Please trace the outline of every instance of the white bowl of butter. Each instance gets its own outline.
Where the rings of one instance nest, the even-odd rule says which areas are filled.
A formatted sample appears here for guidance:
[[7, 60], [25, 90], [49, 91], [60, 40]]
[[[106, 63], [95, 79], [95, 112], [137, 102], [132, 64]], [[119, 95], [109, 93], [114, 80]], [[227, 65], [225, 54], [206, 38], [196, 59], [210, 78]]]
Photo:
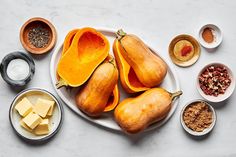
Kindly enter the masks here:
[[36, 88], [32, 88], [23, 91], [16, 96], [13, 101], [10, 108], [9, 112], [9, 116], [10, 122], [13, 128], [19, 136], [28, 141], [35, 142], [41, 142], [47, 140], [57, 133], [60, 128], [62, 122], [63, 112], [62, 107], [56, 97], [49, 92], [43, 89]]

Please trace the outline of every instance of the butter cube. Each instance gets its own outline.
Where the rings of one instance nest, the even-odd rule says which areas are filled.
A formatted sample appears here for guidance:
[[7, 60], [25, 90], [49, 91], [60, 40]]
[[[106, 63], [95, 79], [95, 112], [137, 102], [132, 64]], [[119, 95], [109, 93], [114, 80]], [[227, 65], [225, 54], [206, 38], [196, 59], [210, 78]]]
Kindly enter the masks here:
[[40, 98], [39, 97], [36, 103], [33, 108], [33, 111], [39, 115], [44, 118], [45, 116], [46, 118], [46, 116], [49, 111], [51, 107], [51, 105], [47, 103], [45, 103], [45, 100]]
[[30, 112], [32, 113], [29, 113], [26, 117], [22, 119], [23, 121], [29, 128], [34, 129], [37, 125], [41, 123], [42, 120], [40, 116], [37, 114]]
[[42, 99], [40, 100], [46, 104], [50, 105], [50, 108], [47, 114], [48, 116], [52, 116], [54, 108], [54, 106], [55, 102], [51, 100]]
[[51, 105], [51, 106], [47, 114], [47, 116], [52, 116], [53, 115], [54, 105], [55, 104]]
[[32, 105], [29, 100], [25, 97], [25, 98], [22, 99], [15, 107], [15, 108], [18, 112], [20, 115], [24, 117], [32, 111]]
[[26, 125], [24, 121], [22, 120], [20, 120], [20, 123], [21, 127], [22, 127], [26, 130], [30, 132], [32, 132], [32, 129]]
[[34, 133], [37, 135], [44, 135], [49, 133], [49, 119], [43, 119], [41, 123], [35, 128]]

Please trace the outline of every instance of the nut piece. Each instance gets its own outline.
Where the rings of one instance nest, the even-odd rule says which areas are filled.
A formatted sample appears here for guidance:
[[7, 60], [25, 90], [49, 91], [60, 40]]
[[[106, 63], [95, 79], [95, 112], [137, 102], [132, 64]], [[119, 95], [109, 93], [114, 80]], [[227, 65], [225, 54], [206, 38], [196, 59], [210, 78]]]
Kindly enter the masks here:
[[212, 65], [205, 69], [201, 74], [198, 79], [199, 79], [200, 88], [201, 88], [203, 92], [207, 95], [212, 95], [216, 97], [221, 94], [224, 94], [226, 90], [230, 85], [231, 81], [229, 74], [227, 70], [224, 66], [216, 65]]

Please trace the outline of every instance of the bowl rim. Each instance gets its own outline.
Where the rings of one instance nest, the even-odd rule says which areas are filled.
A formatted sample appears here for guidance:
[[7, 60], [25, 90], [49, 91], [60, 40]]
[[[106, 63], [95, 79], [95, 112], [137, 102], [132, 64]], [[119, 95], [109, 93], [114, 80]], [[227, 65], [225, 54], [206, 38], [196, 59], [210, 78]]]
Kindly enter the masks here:
[[[195, 99], [193, 100], [192, 100], [186, 103], [182, 109], [181, 108], [180, 118], [180, 122], [184, 130], [190, 134], [190, 135], [197, 136], [203, 136], [211, 132], [215, 126], [216, 125], [217, 117], [215, 109], [206, 101], [202, 99]], [[186, 126], [184, 121], [183, 118], [183, 114], [186, 108], [190, 105], [194, 103], [196, 103], [197, 102], [202, 102], [209, 106], [209, 107], [211, 110], [213, 114], [212, 113], [213, 117], [213, 121], [212, 123], [208, 128], [204, 129], [205, 130], [201, 132], [197, 132], [192, 130], [188, 127]]]
[[[16, 134], [23, 139], [27, 141], [36, 142], [43, 142], [50, 139], [51, 138], [59, 131], [62, 125], [64, 117], [63, 115], [64, 113], [63, 108], [59, 100], [50, 92], [44, 89], [39, 88], [35, 87], [27, 89], [26, 89], [17, 94], [14, 98], [10, 106], [9, 111], [9, 120], [12, 127]], [[13, 123], [12, 117], [13, 107], [16, 101], [20, 96], [29, 92], [31, 91], [35, 91], [42, 92], [49, 95], [49, 96], [53, 98], [53, 99], [56, 103], [60, 114], [60, 119], [58, 123], [58, 125], [55, 130], [47, 135], [42, 137], [43, 138], [34, 139], [26, 137], [25, 135], [18, 132]]]
[[[176, 65], [180, 67], [189, 67], [195, 64], [198, 60], [201, 54], [201, 50], [200, 45], [198, 41], [193, 35], [187, 34], [180, 34], [176, 36], [170, 41], [168, 48], [168, 52], [169, 56], [170, 57], [172, 62]], [[181, 41], [179, 40], [186, 40], [190, 42], [196, 50], [194, 53], [194, 56], [189, 60], [185, 61], [181, 61], [176, 58], [173, 51], [174, 51], [174, 48], [177, 42]]]
[[[198, 92], [202, 97], [208, 101], [216, 103], [221, 102], [227, 99], [233, 94], [235, 87], [235, 78], [233, 73], [231, 69], [226, 65], [222, 63], [218, 62], [211, 62], [213, 63], [209, 63], [203, 66], [199, 72], [196, 79], [196, 84]], [[231, 91], [229, 91], [229, 92], [225, 97], [225, 93], [222, 95], [220, 95], [221, 98], [208, 95], [205, 94], [200, 87], [199, 80], [199, 78], [200, 74], [208, 67], [213, 65], [219, 65], [224, 66], [227, 70], [230, 76], [231, 82], [230, 86], [226, 89], [228, 90], [231, 89]]]
[[[35, 17], [28, 19], [22, 26], [20, 30], [20, 40], [23, 47], [29, 52], [33, 54], [43, 54], [48, 52], [52, 49], [53, 49], [55, 45], [57, 40], [57, 36], [56, 29], [52, 23], [46, 19], [45, 19], [41, 17]], [[52, 32], [52, 39], [50, 43], [47, 47], [43, 48], [39, 48], [35, 50], [35, 49], [30, 48], [26, 43], [23, 37], [23, 35], [27, 26], [32, 23], [34, 22], [37, 21], [45, 24], [49, 27]]]
[[[219, 46], [222, 42], [223, 38], [223, 35], [221, 30], [217, 25], [210, 23], [208, 24], [206, 24], [200, 27], [198, 34], [198, 39], [200, 44], [204, 47], [208, 49], [214, 49]], [[206, 42], [205, 41], [202, 37], [203, 30], [208, 27], [214, 29], [219, 35], [217, 40], [218, 41], [214, 43], [210, 43], [210, 44]]]
[[[1, 75], [4, 81], [10, 85], [13, 86], [24, 86], [32, 79], [35, 72], [35, 64], [33, 58], [28, 54], [20, 51], [16, 51], [8, 54], [3, 58], [1, 63], [0, 65], [0, 69]], [[21, 59], [27, 62], [29, 66], [30, 71], [28, 75], [25, 79], [21, 80], [12, 80], [7, 74], [6, 70], [8, 66], [9, 63], [15, 59]], [[6, 65], [3, 64], [5, 63]]]

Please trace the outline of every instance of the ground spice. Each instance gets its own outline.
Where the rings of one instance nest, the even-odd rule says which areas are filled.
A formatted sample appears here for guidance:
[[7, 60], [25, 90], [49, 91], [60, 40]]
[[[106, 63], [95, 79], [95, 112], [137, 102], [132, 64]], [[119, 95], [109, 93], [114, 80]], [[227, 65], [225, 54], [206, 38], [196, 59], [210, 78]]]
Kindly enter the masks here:
[[28, 39], [30, 43], [31, 44], [37, 48], [42, 48], [46, 47], [49, 42], [50, 37], [49, 35], [49, 31], [41, 26], [37, 26], [37, 27], [30, 29], [28, 35]]
[[182, 56], [186, 56], [192, 51], [192, 47], [190, 46], [186, 46], [188, 45], [184, 46], [181, 50], [181, 54]]
[[214, 35], [212, 31], [214, 31], [212, 29], [207, 27], [207, 28], [204, 29], [202, 35], [203, 38], [205, 42], [210, 43], [212, 43], [214, 40]]
[[203, 102], [198, 102], [193, 104], [192, 104], [188, 106], [185, 110], [183, 114], [183, 118], [184, 122], [188, 128], [189, 128], [194, 131], [201, 132], [205, 129], [209, 127], [213, 121], [213, 114], [208, 105]]

